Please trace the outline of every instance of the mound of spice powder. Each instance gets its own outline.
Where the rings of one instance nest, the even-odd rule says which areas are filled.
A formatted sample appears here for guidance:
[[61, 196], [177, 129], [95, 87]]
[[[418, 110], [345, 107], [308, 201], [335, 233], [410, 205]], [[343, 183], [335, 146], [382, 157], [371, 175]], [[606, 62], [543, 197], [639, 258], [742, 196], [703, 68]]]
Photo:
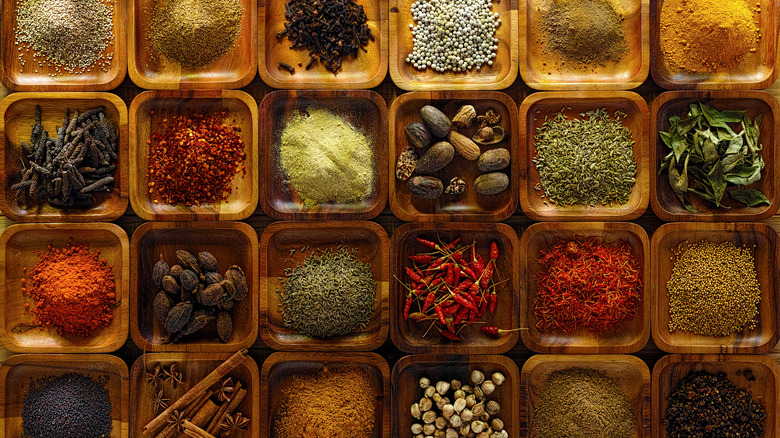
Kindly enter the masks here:
[[168, 204], [189, 206], [215, 203], [225, 200], [232, 192], [232, 181], [237, 174], [246, 175], [245, 161], [246, 157], [245, 146], [240, 134], [241, 130], [237, 124], [224, 122], [230, 113], [221, 112], [210, 114], [194, 113], [184, 116], [174, 116], [169, 119], [163, 119], [162, 132], [154, 132], [151, 140], [146, 140], [151, 146], [147, 176], [150, 197], [155, 204], [162, 202]]
[[55, 248], [49, 245], [46, 252], [35, 252], [40, 259], [32, 269], [26, 270], [26, 278], [21, 280], [23, 285], [22, 292], [28, 294], [35, 304], [31, 311], [37, 322], [44, 327], [54, 327], [62, 335], [87, 337], [96, 330], [109, 324], [114, 318], [112, 307], [115, 303], [116, 286], [112, 268], [105, 260], [100, 258], [100, 251], [90, 252], [88, 243], [80, 243], [71, 241], [63, 248]]
[[632, 254], [630, 245], [623, 241], [612, 244], [605, 243], [596, 237], [575, 236], [571, 239], [560, 239], [546, 251], [542, 251], [538, 263], [545, 266], [537, 273], [537, 293], [534, 299], [534, 313], [537, 320], [536, 327], [543, 332], [558, 332], [567, 333], [579, 330], [585, 330], [593, 333], [612, 332], [636, 316], [638, 305], [642, 298], [643, 290], [639, 260]]

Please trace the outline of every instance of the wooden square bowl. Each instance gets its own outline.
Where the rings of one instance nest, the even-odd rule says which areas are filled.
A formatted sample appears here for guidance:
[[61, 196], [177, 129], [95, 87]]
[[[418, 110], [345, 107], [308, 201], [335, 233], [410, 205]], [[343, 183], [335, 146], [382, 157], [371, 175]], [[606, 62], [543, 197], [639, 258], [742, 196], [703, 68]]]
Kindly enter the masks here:
[[[669, 353], [726, 354], [766, 353], [778, 343], [778, 284], [779, 278], [775, 267], [777, 263], [777, 233], [769, 225], [762, 223], [673, 223], [663, 225], [656, 230], [652, 237], [651, 247], [654, 251], [651, 264], [652, 336], [655, 344], [662, 350]], [[674, 264], [673, 251], [683, 242], [695, 243], [705, 239], [714, 243], [731, 242], [736, 246], [753, 247], [756, 264], [756, 273], [760, 286], [760, 297], [758, 323], [754, 330], [744, 329], [740, 332], [725, 336], [705, 336], [678, 330], [669, 332], [670, 314], [669, 298], [666, 286], [670, 278]]]
[[[258, 164], [257, 140], [258, 133], [255, 123], [257, 119], [257, 108], [254, 99], [246, 92], [235, 90], [212, 91], [146, 91], [135, 97], [130, 108], [130, 159], [131, 163], [130, 192], [130, 201], [134, 211], [145, 220], [205, 221], [224, 220], [242, 220], [250, 216], [257, 208]], [[197, 206], [188, 206], [154, 203], [149, 195], [147, 172], [149, 164], [150, 145], [146, 143], [154, 134], [161, 131], [167, 118], [197, 112], [207, 114], [218, 113], [224, 111], [230, 113], [225, 122], [235, 122], [241, 129], [239, 134], [245, 146], [245, 158], [246, 174], [238, 173], [233, 179], [234, 188], [225, 201]]]
[[[389, 169], [390, 204], [393, 214], [403, 221], [439, 222], [444, 221], [502, 221], [515, 212], [518, 202], [517, 195], [521, 172], [519, 156], [518, 118], [515, 104], [507, 94], [499, 92], [452, 91], [448, 92], [415, 92], [402, 94], [393, 101], [390, 110], [390, 158]], [[440, 178], [445, 188], [453, 177], [461, 177], [467, 184], [465, 193], [457, 196], [443, 194], [437, 199], [425, 199], [411, 194], [405, 181], [396, 179], [396, 161], [408, 144], [404, 131], [405, 125], [415, 122], [421, 122], [420, 109], [426, 105], [433, 105], [452, 118], [462, 106], [468, 104], [473, 105], [480, 116], [491, 108], [501, 115], [501, 125], [508, 137], [495, 145], [479, 147], [482, 152], [496, 148], [504, 148], [510, 151], [510, 166], [500, 171], [509, 174], [510, 186], [502, 192], [494, 195], [478, 195], [472, 187], [476, 178], [483, 173], [478, 170], [476, 161], [468, 161], [457, 153], [448, 166], [432, 175]], [[461, 133], [470, 137], [478, 130], [476, 125]]]
[[[207, 352], [226, 352], [246, 348], [253, 344], [257, 336], [258, 317], [258, 244], [256, 232], [249, 225], [239, 222], [184, 223], [148, 222], [137, 228], [132, 237], [131, 252], [132, 263], [130, 289], [131, 304], [130, 308], [131, 336], [136, 345], [146, 351]], [[221, 343], [214, 330], [209, 327], [204, 328], [202, 332], [184, 337], [177, 343], [163, 343], [166, 332], [154, 315], [153, 300], [159, 289], [153, 284], [152, 269], [161, 256], [171, 266], [179, 264], [175, 254], [179, 249], [188, 251], [195, 255], [199, 252], [208, 251], [217, 259], [219, 271], [222, 275], [232, 265], [238, 265], [245, 273], [250, 291], [245, 300], [236, 303], [230, 312], [234, 324], [231, 338], [225, 343]]]
[[534, 355], [524, 363], [521, 372], [521, 385], [520, 396], [521, 422], [529, 428], [520, 435], [531, 437], [535, 436], [534, 423], [534, 405], [539, 402], [539, 395], [545, 381], [554, 372], [572, 368], [582, 368], [596, 370], [618, 381], [633, 411], [636, 428], [633, 438], [649, 438], [651, 434], [651, 412], [650, 395], [651, 391], [650, 370], [644, 362], [635, 356], [621, 355], [581, 355], [568, 354], [564, 355]]
[[[169, 404], [173, 403], [181, 397], [230, 357], [231, 353], [147, 353], [136, 359], [130, 371], [130, 412], [129, 437], [141, 437], [145, 426], [158, 415], [154, 413], [152, 401], [153, 389], [147, 382], [146, 373], [152, 370], [157, 363], [166, 368], [175, 362], [183, 376], [183, 383], [172, 390], [169, 381], [156, 389], [164, 390], [164, 397], [170, 399]], [[243, 416], [250, 419], [247, 430], [238, 436], [258, 437], [261, 428], [260, 421], [260, 406], [259, 402], [260, 384], [258, 365], [250, 356], [226, 375], [232, 377], [234, 382], [239, 381], [247, 393], [234, 412], [241, 412]]]
[[520, 388], [520, 379], [518, 367], [511, 359], [500, 355], [460, 355], [454, 356], [412, 355], [401, 358], [395, 365], [392, 372], [392, 436], [399, 438], [409, 436], [412, 423], [423, 423], [410, 415], [410, 407], [422, 398], [424, 390], [419, 387], [419, 380], [423, 377], [427, 377], [433, 386], [438, 380], [449, 383], [453, 380], [458, 380], [464, 385], [472, 385], [470, 377], [472, 371], [477, 370], [482, 371], [488, 381], [495, 372], [503, 374], [505, 378], [504, 384], [498, 386], [488, 399], [498, 401], [501, 410], [496, 416], [504, 422], [504, 428], [512, 438], [521, 436], [520, 431], [523, 427], [520, 418], [520, 408], [518, 395]]
[[[666, 89], [711, 90], [734, 89], [763, 89], [775, 82], [778, 73], [776, 64], [780, 47], [777, 42], [778, 28], [778, 12], [780, 5], [776, 0], [758, 0], [751, 2], [750, 6], [760, 6], [760, 13], [754, 14], [754, 18], [758, 23], [761, 36], [758, 41], [757, 51], [746, 56], [740, 64], [729, 70], [716, 73], [706, 74], [675, 70], [663, 55], [660, 46], [660, 26], [664, 25], [660, 18], [664, 0], [650, 1], [650, 43], [651, 75], [656, 84]], [[699, 38], [702, 36], [693, 34], [689, 38]]]
[[[260, 244], [261, 262], [260, 270], [262, 277], [260, 283], [260, 334], [264, 343], [276, 350], [289, 351], [368, 351], [376, 349], [384, 343], [388, 334], [389, 240], [384, 228], [373, 222], [353, 221], [274, 222], [263, 231]], [[365, 328], [345, 335], [325, 338], [314, 338], [284, 326], [278, 291], [282, 288], [281, 278], [285, 278], [285, 271], [293, 267], [317, 250], [335, 249], [344, 246], [358, 249], [357, 257], [360, 261], [370, 263], [376, 287], [376, 300], [371, 318]]]
[[248, 85], [255, 77], [257, 70], [257, 2], [249, 0], [241, 0], [242, 9], [241, 30], [234, 47], [211, 65], [198, 69], [185, 68], [175, 61], [170, 60], [161, 54], [153, 54], [150, 42], [150, 26], [152, 11], [155, 4], [155, 0], [125, 0], [129, 2], [128, 15], [128, 72], [131, 80], [139, 87], [146, 89], [171, 90], [216, 89], [237, 89]]
[[[663, 221], [702, 221], [713, 222], [754, 221], [767, 219], [774, 215], [780, 206], [780, 178], [777, 167], [780, 162], [780, 131], [776, 125], [780, 116], [780, 104], [772, 94], [762, 91], [725, 91], [675, 91], [663, 93], [653, 100], [651, 112], [650, 167], [650, 202], [654, 213]], [[760, 126], [759, 142], [764, 146], [760, 153], [766, 164], [761, 174], [761, 179], [748, 187], [760, 190], [770, 202], [769, 206], [765, 204], [754, 207], [749, 207], [733, 200], [728, 196], [723, 197], [723, 203], [730, 208], [716, 208], [696, 195], [690, 194], [686, 197], [699, 213], [693, 213], [685, 209], [680, 201], [673, 192], [669, 182], [668, 173], [660, 174], [658, 172], [662, 158], [670, 152], [660, 138], [659, 131], [667, 132], [669, 128], [669, 118], [674, 116], [685, 117], [688, 112], [690, 104], [701, 102], [720, 110], [747, 110], [747, 116], [753, 119], [759, 114], [763, 114], [763, 120]], [[737, 124], [734, 128], [741, 132], [741, 128]]]
[[[260, 187], [260, 203], [264, 213], [275, 219], [287, 220], [302, 219], [346, 219], [359, 220], [372, 219], [381, 213], [387, 203], [387, 108], [384, 99], [375, 92], [367, 90], [314, 90], [310, 91], [277, 91], [269, 93], [260, 104], [260, 129], [263, 134], [260, 147], [261, 155], [260, 170], [263, 176]], [[311, 206], [305, 205], [295, 188], [288, 182], [282, 167], [279, 151], [283, 129], [294, 111], [304, 111], [308, 108], [324, 108], [338, 115], [351, 125], [366, 135], [372, 141], [374, 166], [374, 187], [370, 195], [362, 200], [346, 203], [330, 203]], [[339, 183], [333, 180], [331, 184]]]
[[77, 373], [95, 379], [107, 379], [104, 387], [108, 394], [111, 406], [112, 427], [109, 438], [127, 438], [129, 417], [128, 370], [127, 365], [120, 359], [114, 356], [101, 354], [24, 354], [13, 356], [5, 360], [0, 367], [0, 405], [3, 409], [0, 425], [0, 434], [6, 437], [23, 437], [22, 415], [24, 400], [32, 381], [51, 376], [58, 376], [68, 373]]
[[[128, 295], [129, 279], [129, 246], [127, 234], [119, 227], [113, 224], [19, 224], [10, 226], [0, 236], [0, 282], [2, 289], [3, 310], [0, 314], [0, 343], [9, 350], [21, 353], [106, 353], [116, 351], [126, 342], [128, 334], [130, 299]], [[100, 251], [100, 257], [112, 267], [116, 288], [115, 295], [118, 306], [113, 312], [114, 318], [106, 327], [96, 330], [90, 337], [62, 336], [52, 327], [41, 330], [37, 328], [26, 329], [25, 325], [33, 323], [33, 319], [24, 303], [32, 303], [29, 297], [21, 291], [23, 285], [21, 280], [26, 277], [24, 270], [35, 266], [39, 261], [36, 251], [46, 252], [48, 245], [57, 248], [64, 248], [71, 238], [76, 242], [88, 242], [90, 252]]]
[[[486, 312], [480, 320], [487, 326], [496, 326], [502, 329], [519, 328], [520, 316], [520, 281], [518, 267], [520, 263], [519, 243], [515, 231], [509, 225], [498, 223], [408, 223], [398, 228], [391, 237], [391, 271], [394, 277], [390, 289], [390, 330], [391, 338], [396, 347], [405, 353], [448, 354], [500, 354], [512, 349], [519, 337], [517, 330], [498, 337], [485, 334], [480, 329], [482, 323], [463, 328], [458, 335], [463, 341], [448, 341], [433, 329], [423, 338], [430, 324], [426, 322], [416, 322], [411, 319], [404, 320], [403, 311], [408, 291], [400, 282], [400, 278], [406, 282], [408, 277], [403, 268], [411, 265], [408, 256], [431, 251], [416, 241], [418, 237], [439, 242], [449, 242], [460, 236], [464, 244], [475, 243], [479, 252], [487, 262], [489, 258], [487, 252], [491, 242], [496, 241], [500, 250], [493, 279], [497, 284], [496, 291], [498, 299], [495, 313]], [[420, 311], [413, 304], [411, 312]]]
[[[12, 220], [20, 222], [88, 222], [116, 220], [124, 214], [128, 205], [128, 116], [127, 108], [122, 100], [114, 94], [93, 92], [83, 93], [61, 92], [63, 93], [14, 93], [9, 95], [0, 102], [0, 140], [2, 144], [2, 151], [0, 155], [0, 177], [4, 183], [4, 188], [0, 192], [0, 211]], [[63, 209], [51, 207], [46, 201], [27, 207], [19, 205], [15, 198], [15, 192], [10, 186], [21, 181], [22, 161], [23, 152], [20, 145], [22, 141], [29, 142], [37, 104], [41, 109], [41, 122], [51, 137], [57, 137], [56, 128], [61, 126], [66, 110], [82, 112], [100, 106], [106, 107], [106, 116], [115, 126], [118, 136], [117, 168], [113, 174], [115, 181], [112, 191], [96, 193], [92, 206], [85, 208], [69, 208]]]
[[[374, 38], [356, 57], [344, 57], [341, 68], [335, 73], [328, 70], [323, 63], [317, 61], [311, 68], [305, 69], [310, 60], [309, 51], [305, 48], [290, 49], [291, 43], [287, 36], [278, 39], [276, 35], [285, 29], [286, 20], [285, 15], [287, 0], [269, 0], [259, 5], [258, 50], [259, 74], [263, 81], [271, 87], [285, 89], [365, 89], [377, 87], [386, 77], [388, 65], [388, 0], [370, 0], [357, 2], [362, 6], [367, 18], [367, 25]], [[295, 68], [294, 75], [278, 66], [281, 61]]]
[[616, 11], [622, 18], [621, 25], [629, 50], [618, 63], [611, 62], [604, 66], [577, 67], [573, 62], [566, 62], [559, 54], [546, 51], [546, 36], [540, 27], [546, 12], [552, 3], [548, 0], [520, 0], [520, 55], [519, 68], [522, 79], [530, 87], [539, 90], [623, 90], [635, 88], [642, 84], [648, 76], [650, 65], [650, 48], [648, 35], [649, 7], [649, 0], [629, 0], [613, 3]]
[[[324, 369], [335, 370], [345, 366], [358, 367], [371, 376], [377, 389], [375, 396], [375, 419], [373, 431], [364, 438], [390, 438], [390, 369], [384, 358], [374, 353], [350, 353], [342, 354], [317, 352], [309, 353], [277, 352], [268, 357], [263, 364], [261, 372], [261, 387], [260, 402], [263, 408], [261, 414], [261, 437], [279, 438], [272, 427], [277, 412], [282, 403], [286, 385], [298, 376], [314, 374]], [[327, 391], [331, 389], [323, 387], [318, 390]], [[349, 403], [349, 399], [343, 402]]]
[[[534, 220], [541, 221], [581, 221], [585, 220], [602, 221], [626, 221], [636, 219], [644, 213], [648, 206], [649, 176], [649, 163], [647, 149], [649, 111], [645, 100], [636, 93], [624, 91], [605, 92], [593, 91], [582, 91], [578, 92], [562, 92], [536, 93], [527, 97], [520, 106], [520, 162], [522, 167], [520, 186], [520, 204], [525, 215]], [[618, 109], [622, 110], [629, 116], [621, 122], [632, 132], [635, 143], [633, 148], [636, 165], [636, 181], [627, 203], [622, 205], [604, 206], [585, 206], [579, 205], [563, 207], [554, 204], [541, 197], [543, 192], [535, 189], [540, 182], [539, 174], [532, 160], [536, 155], [534, 140], [537, 131], [545, 121], [545, 117], [555, 114], [565, 108], [565, 116], [570, 119], [580, 118], [578, 114], [605, 107], [611, 118]]]
[[[690, 372], [704, 371], [715, 374], [724, 373], [733, 384], [739, 388], [746, 388], [754, 399], [763, 401], [767, 414], [764, 424], [764, 437], [777, 436], [780, 422], [780, 365], [770, 357], [765, 355], [684, 355], [672, 354], [663, 357], [654, 365], [652, 373], [652, 425], [654, 438], [669, 438], [666, 428], [662, 423], [668, 408], [668, 398], [677, 387], [679, 381], [686, 377]], [[749, 370], [755, 378], [749, 381], [743, 373]]]
[[412, 18], [411, 7], [417, 0], [389, 0], [390, 12], [390, 23], [389, 28], [390, 42], [389, 69], [391, 78], [395, 85], [404, 90], [411, 91], [436, 90], [498, 90], [507, 88], [516, 80], [518, 71], [518, 0], [512, 0], [492, 3], [491, 12], [498, 13], [501, 23], [496, 30], [494, 36], [498, 39], [496, 55], [491, 66], [484, 64], [478, 72], [476, 68], [463, 72], [450, 71], [443, 73], [436, 72], [429, 68], [425, 70], [418, 70], [413, 65], [406, 62], [406, 57], [413, 51], [413, 40], [410, 24], [415, 24]]
[[[527, 289], [526, 293], [521, 293], [522, 327], [529, 327], [521, 332], [522, 342], [530, 349], [539, 353], [572, 353], [627, 354], [637, 352], [644, 347], [650, 336], [650, 250], [649, 239], [645, 231], [639, 225], [624, 222], [580, 223], [567, 223], [545, 222], [531, 225], [523, 234], [520, 243], [521, 265], [521, 276]], [[583, 330], [566, 334], [553, 332], [541, 332], [537, 327], [534, 302], [538, 292], [538, 283], [537, 274], [543, 267], [537, 262], [541, 251], [546, 251], [560, 239], [574, 238], [574, 236], [597, 237], [607, 243], [613, 244], [619, 241], [626, 242], [631, 248], [632, 255], [639, 260], [644, 293], [641, 301], [637, 306], [637, 315], [613, 333], [599, 335]]]

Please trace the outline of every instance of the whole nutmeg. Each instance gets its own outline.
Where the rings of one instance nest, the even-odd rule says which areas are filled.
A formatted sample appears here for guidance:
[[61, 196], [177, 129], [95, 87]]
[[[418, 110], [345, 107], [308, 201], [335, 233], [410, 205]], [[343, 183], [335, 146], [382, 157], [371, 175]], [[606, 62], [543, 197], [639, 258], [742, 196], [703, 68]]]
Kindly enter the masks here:
[[438, 381], [435, 386], [436, 390], [439, 394], [444, 395], [449, 391], [450, 387], [450, 383], [442, 381]]
[[503, 429], [504, 427], [504, 422], [499, 418], [494, 418], [491, 422], [491, 426], [495, 431], [499, 431]]
[[462, 399], [466, 397], [466, 393], [462, 390], [458, 389], [460, 390], [455, 391], [453, 395], [454, 399]]
[[422, 413], [420, 409], [419, 403], [414, 403], [411, 407], [410, 412], [411, 410], [411, 414], [414, 418], [419, 419], [421, 418]]
[[442, 416], [438, 417], [437, 417], [434, 423], [437, 429], [442, 430], [446, 428], [449, 423], [448, 419]]
[[405, 125], [404, 132], [407, 140], [410, 145], [416, 148], [424, 148], [429, 146], [431, 142], [431, 134], [425, 125], [419, 122], [416, 122]]
[[452, 389], [457, 391], [458, 390], [461, 388], [461, 382], [458, 380], [452, 380], [450, 383], [450, 385]]
[[423, 425], [423, 434], [427, 436], [431, 436], [435, 432], [436, 428], [434, 424], [431, 423]]
[[477, 114], [475, 108], [471, 105], [464, 105], [458, 110], [456, 114], [452, 120], [452, 124], [459, 128], [465, 128], [470, 126], [472, 122], [475, 118]]
[[459, 436], [458, 432], [456, 429], [452, 428], [447, 428], [445, 431], [445, 438], [458, 438]]
[[425, 397], [432, 398], [436, 392], [435, 387], [431, 386], [427, 387], [424, 392]]
[[485, 412], [485, 408], [483, 404], [481, 403], [477, 403], [479, 404], [474, 405], [471, 409], [474, 415], [474, 416], [479, 417]]
[[491, 395], [494, 391], [496, 387], [494, 383], [490, 380], [487, 380], [482, 383], [481, 388], [482, 392], [486, 395]]
[[465, 409], [466, 407], [466, 402], [465, 398], [459, 398], [454, 401], [453, 406], [454, 411], [459, 413]]
[[471, 431], [475, 433], [475, 434], [479, 434], [481, 432], [485, 429], [485, 423], [480, 420], [476, 420], [471, 422]]
[[470, 378], [473, 385], [479, 385], [484, 381], [485, 377], [483, 372], [479, 370], [473, 370], [471, 373]]
[[424, 397], [419, 401], [418, 405], [421, 412], [425, 412], [431, 410], [433, 405], [433, 404], [432, 400], [426, 397]]
[[449, 423], [454, 427], [460, 427], [463, 423], [462, 417], [456, 414], [456, 415], [451, 416], [449, 419]]
[[420, 115], [425, 125], [433, 136], [440, 138], [445, 138], [451, 129], [452, 124], [445, 114], [436, 108], [430, 105], [425, 105], [420, 111]]
[[451, 404], [447, 404], [442, 407], [442, 415], [446, 418], [448, 419], [454, 415], [455, 411], [454, 406]]
[[469, 409], [465, 409], [460, 413], [460, 417], [465, 421], [470, 422], [474, 417], [474, 416], [473, 412]]
[[490, 400], [485, 407], [485, 411], [490, 415], [493, 416], [500, 412], [500, 405], [497, 401], [493, 400]]
[[422, 433], [423, 429], [423, 425], [422, 425], [418, 423], [414, 423], [411, 427], [411, 430], [412, 434], [418, 434]]
[[427, 389], [430, 385], [430, 380], [426, 377], [421, 377], [419, 381], [419, 385], [421, 389]]
[[469, 408], [473, 407], [476, 403], [476, 396], [473, 394], [469, 394], [465, 399], [467, 403], [467, 407]]
[[504, 383], [505, 379], [505, 377], [503, 374], [499, 372], [494, 372], [491, 377], [491, 381], [497, 386], [499, 386]]
[[424, 423], [429, 424], [433, 423], [436, 419], [438, 416], [436, 412], [434, 411], [426, 411], [421, 417]]

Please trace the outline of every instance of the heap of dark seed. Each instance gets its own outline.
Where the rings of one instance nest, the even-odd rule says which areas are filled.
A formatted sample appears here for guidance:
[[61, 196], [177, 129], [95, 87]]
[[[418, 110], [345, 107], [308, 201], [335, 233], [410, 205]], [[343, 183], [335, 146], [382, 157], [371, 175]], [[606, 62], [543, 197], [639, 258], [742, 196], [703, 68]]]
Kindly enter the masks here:
[[23, 403], [22, 416], [24, 436], [30, 438], [100, 438], [109, 436], [112, 428], [111, 407], [110, 399], [103, 382], [94, 380], [89, 377], [74, 373], [69, 373], [58, 376], [49, 376], [33, 381]]
[[16, 191], [16, 198], [21, 205], [31, 205], [36, 200], [48, 200], [49, 204], [55, 207], [88, 207], [94, 202], [94, 192], [110, 191], [114, 181], [112, 174], [116, 168], [117, 152], [118, 145], [115, 127], [107, 120], [104, 107], [93, 108], [80, 115], [77, 110], [71, 117], [67, 111], [61, 126], [57, 128], [57, 138], [51, 138], [41, 123], [41, 108], [36, 105], [35, 120], [30, 139], [30, 143], [22, 142], [21, 147], [23, 154], [27, 161], [24, 165], [21, 182], [13, 185], [12, 189]]

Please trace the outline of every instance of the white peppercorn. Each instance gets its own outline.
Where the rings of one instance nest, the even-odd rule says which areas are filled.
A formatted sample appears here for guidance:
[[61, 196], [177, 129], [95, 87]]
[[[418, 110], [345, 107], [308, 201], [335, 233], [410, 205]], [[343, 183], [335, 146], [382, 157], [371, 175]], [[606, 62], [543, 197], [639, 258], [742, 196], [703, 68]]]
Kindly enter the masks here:
[[[483, 382], [485, 378], [484, 373], [483, 373], [479, 370], [473, 370], [470, 377], [473, 385], [479, 385]], [[476, 386], [474, 389], [476, 390]]]
[[498, 372], [496, 372], [492, 374], [491, 379], [493, 383], [497, 386], [499, 386], [504, 383], [505, 379], [505, 377], [502, 373]]
[[445, 432], [445, 438], [457, 438], [459, 437], [458, 432], [456, 429], [452, 428], [447, 428]]
[[467, 394], [473, 393], [473, 388], [469, 385], [462, 385], [461, 390], [462, 390]]
[[425, 397], [432, 398], [436, 392], [435, 387], [431, 386], [430, 386], [426, 388], [424, 393]]
[[427, 389], [430, 385], [430, 380], [426, 377], [421, 377], [419, 381], [419, 385], [421, 389]]
[[484, 431], [482, 432], [477, 434], [476, 437], [477, 438], [490, 438], [490, 436], [488, 432]]
[[419, 419], [422, 415], [419, 403], [415, 403], [410, 407], [411, 414], [414, 418]]
[[477, 434], [481, 432], [485, 429], [485, 423], [479, 420], [477, 420], [471, 422], [471, 431]]
[[430, 410], [431, 408], [432, 410], [433, 403], [431, 399], [423, 397], [419, 402], [419, 408], [421, 412], [425, 412]]
[[436, 430], [434, 433], [434, 438], [444, 438], [445, 434], [444, 430]]
[[470, 408], [472, 409], [471, 410], [475, 416], [479, 417], [480, 416], [485, 412], [484, 405], [481, 403], [479, 403]]
[[470, 394], [466, 397], [467, 407], [469, 408], [473, 407], [476, 403], [476, 397], [474, 394]]
[[472, 411], [469, 409], [465, 409], [460, 413], [460, 417], [465, 421], [469, 422], [473, 419], [474, 415]]
[[456, 390], [453, 394], [454, 399], [460, 399], [465, 398], [466, 394], [464, 391], [459, 389], [460, 390]]
[[422, 415], [422, 419], [424, 423], [429, 424], [433, 423], [436, 419], [438, 415], [435, 411], [427, 411]]
[[497, 401], [493, 400], [490, 400], [485, 407], [485, 411], [490, 415], [496, 415], [499, 411], [500, 413], [500, 405]]
[[441, 417], [436, 418], [435, 422], [434, 423], [437, 429], [442, 430], [446, 428], [449, 423], [448, 419], [440, 416]]
[[435, 425], [431, 423], [423, 425], [423, 433], [427, 436], [433, 435], [436, 429]]
[[411, 433], [415, 435], [422, 433], [423, 429], [423, 427], [422, 425], [418, 423], [414, 423], [411, 427]]
[[453, 406], [455, 412], [459, 413], [464, 409], [466, 408], [466, 403], [467, 405], [465, 398], [459, 398], [454, 401]]
[[458, 380], [452, 380], [450, 383], [451, 388], [454, 390], [459, 390], [461, 387], [461, 382]]
[[491, 422], [491, 426], [495, 431], [499, 431], [503, 429], [504, 425], [503, 421], [499, 418], [494, 418]]
[[468, 435], [471, 432], [469, 423], [464, 423], [460, 426], [459, 430], [460, 434], [466, 436], [464, 435]]
[[480, 386], [481, 389], [485, 396], [486, 395], [491, 395], [494, 391], [496, 387], [494, 383], [490, 380], [485, 380]]
[[449, 391], [450, 387], [450, 383], [442, 381], [438, 381], [435, 386], [436, 390], [439, 394], [444, 395]]
[[439, 401], [437, 402], [436, 403], [438, 409], [441, 410], [442, 410], [445, 405], [450, 404], [450, 401], [448, 397], [441, 397]]
[[482, 386], [480, 385], [474, 387], [474, 394], [478, 399], [482, 399], [485, 395], [482, 389]]
[[449, 419], [455, 412], [454, 406], [451, 404], [447, 404], [442, 407], [442, 414], [444, 417]]

